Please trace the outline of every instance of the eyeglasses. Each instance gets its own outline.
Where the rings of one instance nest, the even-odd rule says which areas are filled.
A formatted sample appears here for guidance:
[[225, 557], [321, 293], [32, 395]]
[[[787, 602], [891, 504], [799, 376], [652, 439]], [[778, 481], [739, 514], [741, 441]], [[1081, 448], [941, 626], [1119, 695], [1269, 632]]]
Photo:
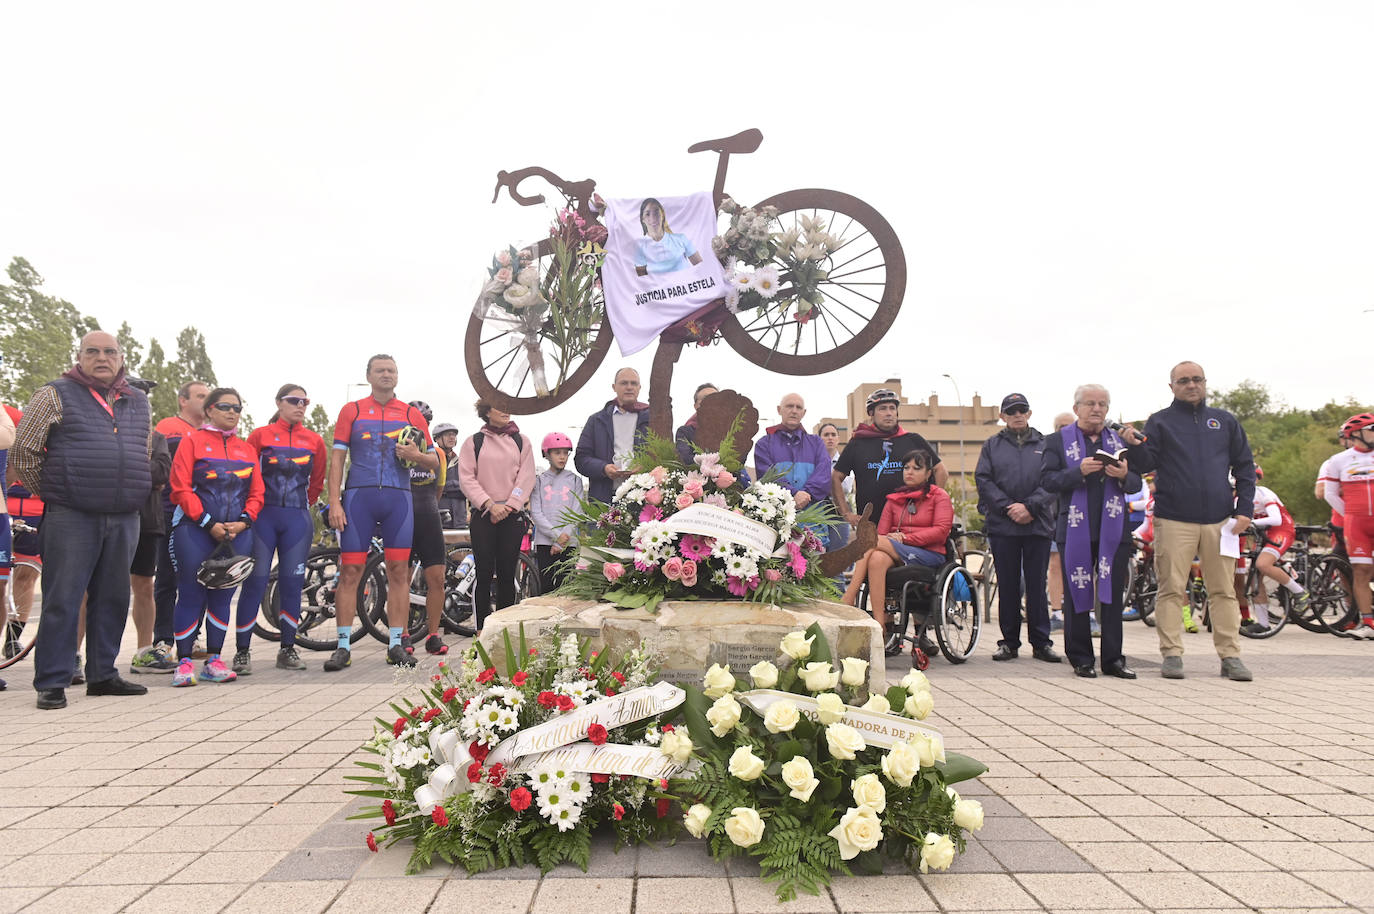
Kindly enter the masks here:
[[1024, 406], [1014, 406], [1003, 411], [1008, 415], [1017, 415], [1029, 413], [1029, 408]]
[[225, 402], [213, 404], [213, 408], [225, 412], [231, 411], [235, 413], [242, 413], [243, 409], [243, 406], [239, 404], [232, 404]]
[[311, 401], [308, 397], [287, 396], [281, 398], [282, 402], [286, 403], [293, 406], [301, 407], [305, 407], [309, 405]]
[[103, 355], [108, 358], [114, 358], [120, 355], [120, 350], [117, 348], [101, 348], [89, 347], [82, 350], [82, 354], [89, 357], [97, 357]]
[[1206, 383], [1206, 378], [1202, 376], [1192, 376], [1190, 377], [1182, 377], [1174, 379], [1173, 384], [1180, 386], [1186, 386], [1190, 384], [1202, 385]]

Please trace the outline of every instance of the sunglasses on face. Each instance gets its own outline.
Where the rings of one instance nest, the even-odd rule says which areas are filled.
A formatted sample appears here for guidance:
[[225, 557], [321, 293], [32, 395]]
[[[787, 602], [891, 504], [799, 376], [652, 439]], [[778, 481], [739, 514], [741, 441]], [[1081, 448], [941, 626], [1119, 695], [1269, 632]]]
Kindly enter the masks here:
[[239, 404], [233, 404], [225, 402], [213, 404], [213, 408], [225, 412], [231, 411], [237, 414], [242, 413], [243, 407]]
[[1017, 415], [1029, 413], [1029, 408], [1027, 407], [1016, 406], [1005, 410], [1007, 415]]
[[311, 401], [308, 397], [287, 396], [281, 398], [281, 401], [292, 406], [305, 407], [309, 405]]

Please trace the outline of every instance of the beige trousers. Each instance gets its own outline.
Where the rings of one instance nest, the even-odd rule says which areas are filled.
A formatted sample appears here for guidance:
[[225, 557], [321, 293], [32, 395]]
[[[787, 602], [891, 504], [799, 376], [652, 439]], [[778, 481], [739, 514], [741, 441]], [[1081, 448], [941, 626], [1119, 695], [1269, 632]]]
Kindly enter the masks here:
[[1223, 524], [1194, 524], [1156, 517], [1154, 523], [1156, 568], [1159, 584], [1155, 615], [1161, 654], [1166, 657], [1184, 654], [1182, 615], [1182, 606], [1188, 598], [1186, 591], [1190, 567], [1195, 556], [1199, 557], [1210, 604], [1209, 612], [1216, 652], [1220, 658], [1238, 657], [1240, 653], [1239, 633], [1240, 621], [1239, 605], [1235, 595], [1233, 578], [1236, 560], [1220, 555], [1220, 531]]

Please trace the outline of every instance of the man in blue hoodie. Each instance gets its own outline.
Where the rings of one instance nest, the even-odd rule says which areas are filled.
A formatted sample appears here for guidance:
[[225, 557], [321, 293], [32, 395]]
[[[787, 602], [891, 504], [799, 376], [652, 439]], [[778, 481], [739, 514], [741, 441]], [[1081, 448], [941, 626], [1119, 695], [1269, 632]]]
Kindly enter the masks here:
[[828, 451], [820, 436], [806, 432], [802, 424], [806, 411], [803, 399], [798, 393], [784, 395], [779, 405], [780, 424], [768, 427], [754, 446], [754, 465], [759, 479], [775, 467], [783, 474], [774, 481], [792, 492], [798, 510], [826, 499], [830, 491], [832, 466]]
[[1149, 416], [1142, 436], [1128, 425], [1121, 433], [1129, 447], [1128, 460], [1133, 471], [1156, 471], [1154, 531], [1159, 588], [1155, 615], [1163, 663], [1161, 676], [1172, 679], [1183, 679], [1182, 607], [1186, 599], [1186, 582], [1194, 556], [1199, 557], [1209, 597], [1214, 646], [1221, 660], [1221, 675], [1233, 680], [1250, 682], [1252, 675], [1240, 659], [1240, 613], [1232, 582], [1236, 560], [1221, 553], [1222, 527], [1232, 520], [1235, 534], [1242, 534], [1250, 524], [1256, 479], [1252, 452], [1240, 422], [1228, 411], [1206, 406], [1206, 378], [1200, 365], [1187, 360], [1173, 367], [1169, 382], [1175, 398], [1168, 407]]
[[629, 474], [627, 467], [634, 450], [641, 444], [648, 429], [650, 418], [649, 405], [638, 400], [640, 381], [638, 373], [633, 368], [621, 368], [616, 373], [613, 384], [615, 398], [589, 417], [582, 430], [575, 453], [575, 468], [588, 479], [588, 498], [605, 503], [610, 503], [617, 487]]

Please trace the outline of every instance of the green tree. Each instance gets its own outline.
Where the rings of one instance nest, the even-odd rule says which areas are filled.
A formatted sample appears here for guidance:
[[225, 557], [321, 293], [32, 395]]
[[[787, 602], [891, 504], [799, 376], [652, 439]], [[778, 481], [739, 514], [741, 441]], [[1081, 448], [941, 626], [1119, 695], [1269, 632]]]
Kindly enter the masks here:
[[174, 415], [178, 411], [177, 390], [179, 385], [166, 362], [164, 350], [158, 340], [155, 338], [150, 341], [146, 358], [142, 360], [142, 376], [159, 384], [150, 395], [152, 411], [155, 420]]
[[1243, 423], [1259, 417], [1270, 412], [1272, 404], [1271, 394], [1265, 385], [1246, 378], [1229, 391], [1221, 391], [1208, 398], [1213, 405], [1231, 412]]
[[322, 436], [331, 436], [333, 431], [333, 423], [322, 404], [316, 403], [304, 424], [309, 428]]
[[126, 320], [121, 325], [116, 335], [119, 344], [124, 355], [125, 364], [129, 374], [142, 377], [139, 373], [143, 356], [143, 345], [134, 337], [132, 329]]
[[213, 387], [218, 385], [203, 334], [192, 325], [183, 329], [177, 336], [177, 357], [172, 367], [176, 372], [179, 379], [178, 384], [193, 380], [202, 381]]
[[11, 402], [25, 403], [38, 387], [59, 376], [72, 366], [79, 341], [86, 333], [99, 328], [95, 320], [85, 316], [70, 302], [48, 295], [41, 291], [44, 280], [28, 261], [16, 256], [6, 270], [11, 284], [0, 284], [0, 370], [0, 396]]

